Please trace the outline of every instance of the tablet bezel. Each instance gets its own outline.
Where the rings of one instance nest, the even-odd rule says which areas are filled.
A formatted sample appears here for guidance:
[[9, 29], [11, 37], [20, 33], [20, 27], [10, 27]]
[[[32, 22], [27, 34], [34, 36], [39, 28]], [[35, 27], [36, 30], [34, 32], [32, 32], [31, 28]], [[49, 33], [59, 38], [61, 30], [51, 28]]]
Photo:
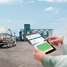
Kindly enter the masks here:
[[[35, 34], [39, 34], [44, 38], [40, 33], [32, 33], [30, 34], [26, 34], [25, 37], [30, 44], [30, 45], [34, 47], [34, 45], [32, 45], [32, 44], [26, 36], [32, 35]], [[52, 49], [48, 51], [44, 53], [47, 54], [48, 54], [56, 50], [56, 48], [47, 41], [52, 47], [54, 49]]]

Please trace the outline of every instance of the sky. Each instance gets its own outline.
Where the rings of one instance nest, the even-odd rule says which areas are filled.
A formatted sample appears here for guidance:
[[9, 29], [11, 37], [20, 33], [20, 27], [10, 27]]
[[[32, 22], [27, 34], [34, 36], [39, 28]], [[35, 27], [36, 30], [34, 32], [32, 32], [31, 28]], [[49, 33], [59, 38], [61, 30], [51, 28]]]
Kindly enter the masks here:
[[24, 24], [29, 24], [31, 25], [31, 29], [53, 29], [55, 34], [58, 35], [64, 35], [65, 30], [67, 25], [67, 0], [0, 0], [0, 26], [4, 26], [11, 29], [12, 31], [16, 32], [17, 35], [19, 35], [19, 33], [20, 29], [24, 29]]

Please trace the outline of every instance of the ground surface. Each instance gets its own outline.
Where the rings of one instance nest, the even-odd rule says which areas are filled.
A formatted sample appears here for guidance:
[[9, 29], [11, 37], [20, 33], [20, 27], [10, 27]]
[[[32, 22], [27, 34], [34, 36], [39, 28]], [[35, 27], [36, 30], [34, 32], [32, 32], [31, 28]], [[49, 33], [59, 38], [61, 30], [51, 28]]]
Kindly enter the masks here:
[[[29, 43], [27, 42], [17, 42], [17, 45], [13, 47], [9, 48], [0, 48], [0, 67], [44, 67], [41, 65], [42, 64], [34, 60], [33, 55], [33, 50], [32, 52], [31, 47]], [[62, 50], [62, 46], [58, 46], [60, 47], [55, 47], [58, 49], [51, 54], [52, 55], [58, 55], [62, 53], [61, 48]]]

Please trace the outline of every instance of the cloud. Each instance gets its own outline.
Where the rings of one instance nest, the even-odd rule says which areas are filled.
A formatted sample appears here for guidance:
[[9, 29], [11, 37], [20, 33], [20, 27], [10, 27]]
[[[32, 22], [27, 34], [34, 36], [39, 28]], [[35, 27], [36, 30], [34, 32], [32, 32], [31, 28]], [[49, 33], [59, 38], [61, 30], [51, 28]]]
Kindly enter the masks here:
[[60, 9], [58, 9], [54, 8], [53, 11], [53, 12], [58, 13], [60, 12]]
[[45, 11], [49, 11], [53, 10], [53, 7], [49, 7], [45, 9]]
[[22, 0], [0, 0], [0, 4], [7, 4], [18, 3], [22, 3], [24, 1]]
[[55, 13], [59, 13], [60, 10], [52, 7], [49, 7], [44, 10], [45, 11], [51, 11]]
[[12, 21], [10, 20], [6, 21], [9, 23]]
[[37, 0], [39, 1], [50, 2], [67, 2], [67, 0]]
[[34, 1], [32, 0], [30, 1], [25, 2], [27, 3], [34, 3]]
[[59, 18], [61, 19], [57, 19], [56, 21], [67, 21], [67, 18]]
[[56, 0], [56, 2], [67, 2], [67, 0]]
[[50, 2], [54, 2], [54, 0], [37, 0], [39, 1], [43, 1]]

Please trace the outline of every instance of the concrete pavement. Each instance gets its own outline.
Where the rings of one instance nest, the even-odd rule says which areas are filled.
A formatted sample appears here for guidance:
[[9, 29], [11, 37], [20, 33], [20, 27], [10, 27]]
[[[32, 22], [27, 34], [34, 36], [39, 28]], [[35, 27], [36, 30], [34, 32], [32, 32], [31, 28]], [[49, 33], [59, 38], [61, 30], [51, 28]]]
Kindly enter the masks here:
[[[13, 47], [9, 48], [0, 48], [0, 67], [44, 67], [40, 64], [42, 63], [40, 63], [35, 60], [34, 60], [33, 56], [33, 52], [31, 48], [31, 45], [27, 42], [17, 42], [17, 45]], [[62, 53], [62, 46], [60, 46], [55, 48], [57, 48], [57, 50], [50, 54], [53, 55], [58, 55]]]

